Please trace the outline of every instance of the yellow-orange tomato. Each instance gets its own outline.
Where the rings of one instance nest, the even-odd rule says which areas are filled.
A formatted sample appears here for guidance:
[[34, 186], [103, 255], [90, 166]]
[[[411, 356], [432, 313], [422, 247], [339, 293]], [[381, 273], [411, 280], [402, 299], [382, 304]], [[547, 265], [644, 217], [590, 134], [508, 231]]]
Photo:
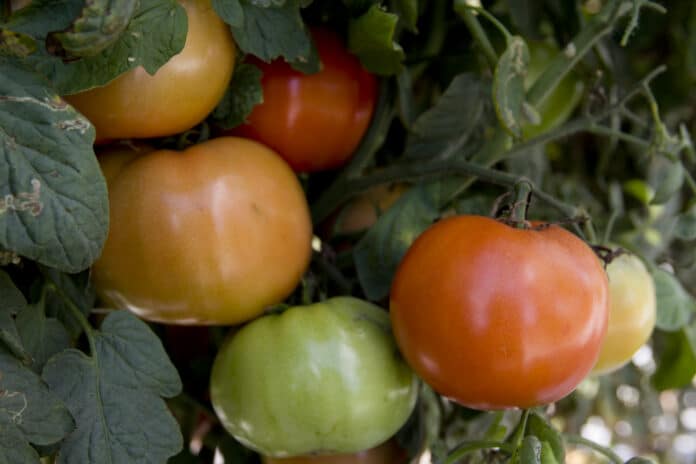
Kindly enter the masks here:
[[395, 203], [408, 188], [406, 184], [395, 184], [391, 185], [383, 184], [370, 189], [350, 201], [337, 215], [335, 221], [332, 221], [332, 228], [333, 234], [340, 235], [354, 234], [365, 230], [372, 226], [377, 220], [380, 215]]
[[281, 59], [268, 63], [250, 60], [263, 71], [262, 85], [265, 101], [254, 108], [246, 124], [234, 130], [235, 134], [255, 139], [273, 148], [298, 172], [311, 172], [337, 168], [347, 161], [359, 144], [370, 122], [375, 104], [377, 91], [376, 79], [363, 68], [357, 58], [349, 53], [338, 36], [329, 30], [315, 29], [313, 35], [322, 64], [321, 71], [314, 74], [304, 74], [293, 69]]
[[96, 126], [97, 139], [146, 138], [175, 134], [189, 129], [204, 119], [215, 107], [223, 95], [228, 85], [233, 71], [235, 58], [235, 46], [228, 26], [217, 16], [208, 0], [179, 0], [188, 15], [188, 32], [184, 49], [173, 57], [152, 76], [141, 67], [131, 70], [104, 86], [70, 96], [65, 98]]
[[593, 370], [593, 374], [605, 374], [613, 371], [625, 365], [642, 345], [649, 339], [656, 322], [656, 292], [653, 279], [643, 263], [638, 257], [628, 254], [621, 254], [607, 266], [610, 294], [610, 308], [607, 334], [602, 346], [599, 358]]
[[297, 285], [309, 261], [312, 231], [308, 207], [303, 191], [295, 175], [286, 163], [270, 149], [251, 140], [229, 137], [208, 140], [181, 152], [160, 150], [137, 154], [131, 150], [104, 154], [99, 158], [109, 187], [110, 207], [110, 230], [102, 255], [93, 268], [93, 278], [100, 297], [119, 307], [126, 307], [145, 319], [180, 324], [235, 324], [259, 315], [266, 306], [282, 301]]
[[455, 216], [438, 222], [423, 233], [408, 250], [396, 273], [391, 290], [390, 307], [394, 332], [402, 353], [416, 372], [439, 393], [463, 405], [478, 409], [526, 408], [555, 401], [570, 393], [590, 371], [597, 359], [607, 326], [609, 302], [607, 276], [598, 258], [586, 244], [568, 231], [553, 225], [520, 229], [482, 216]]
[[383, 444], [374, 448], [353, 454], [329, 455], [307, 456], [284, 458], [277, 458], [263, 457], [263, 464], [403, 464], [407, 462], [407, 457], [405, 453], [395, 442], [395, 440], [389, 440]]

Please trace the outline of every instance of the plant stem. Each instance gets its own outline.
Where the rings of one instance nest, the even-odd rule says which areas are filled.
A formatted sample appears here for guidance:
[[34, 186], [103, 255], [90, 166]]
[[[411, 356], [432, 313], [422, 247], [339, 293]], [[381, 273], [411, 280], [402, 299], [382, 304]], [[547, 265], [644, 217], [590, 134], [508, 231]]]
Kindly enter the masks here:
[[443, 464], [454, 464], [467, 454], [471, 452], [486, 449], [495, 448], [500, 449], [509, 454], [514, 453], [514, 447], [507, 443], [496, 441], [490, 441], [483, 440], [479, 441], [466, 442], [460, 445], [448, 455]]
[[86, 317], [69, 296], [64, 293], [54, 282], [44, 284], [58, 295], [63, 300], [67, 307], [83, 329], [84, 332], [90, 347], [90, 352], [92, 356], [96, 356], [97, 352], [93, 329]]
[[529, 205], [530, 196], [533, 191], [533, 185], [531, 181], [525, 178], [521, 178], [514, 186], [515, 194], [515, 198], [510, 215], [510, 219], [515, 223], [517, 228], [525, 228], [527, 212]]
[[498, 58], [497, 54], [485, 31], [471, 9], [466, 3], [465, 1], [455, 1], [455, 10], [462, 18], [474, 39], [480, 46], [490, 66], [493, 70], [497, 66]]
[[611, 463], [619, 464], [623, 464], [624, 460], [615, 453], [610, 449], [594, 442], [577, 435], [564, 435], [565, 441], [572, 444], [584, 446], [591, 449], [596, 452], [603, 455], [609, 459]]

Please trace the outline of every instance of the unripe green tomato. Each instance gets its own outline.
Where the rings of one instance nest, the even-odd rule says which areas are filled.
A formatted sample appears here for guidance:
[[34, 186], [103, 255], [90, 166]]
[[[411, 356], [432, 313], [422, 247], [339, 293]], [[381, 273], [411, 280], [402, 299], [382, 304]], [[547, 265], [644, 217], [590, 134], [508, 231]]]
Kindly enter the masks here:
[[628, 363], [637, 350], [649, 339], [656, 322], [656, 297], [654, 281], [652, 277], [641, 260], [634, 255], [622, 254], [613, 260], [607, 267], [610, 295], [610, 307], [607, 333], [601, 348], [600, 355], [593, 369], [592, 374], [605, 374], [613, 371]]
[[283, 457], [316, 454], [354, 453], [374, 446], [387, 440], [405, 423], [415, 404], [418, 382], [410, 368], [401, 358], [391, 332], [388, 313], [373, 305], [353, 297], [336, 297], [314, 305], [293, 307], [278, 315], [268, 315], [249, 323], [225, 341], [214, 362], [210, 384], [212, 404], [224, 427], [242, 444], [269, 457]]
[[[566, 122], [579, 103], [584, 91], [583, 81], [572, 71], [562, 79], [556, 88], [537, 109], [540, 117], [540, 123], [536, 125], [529, 123], [522, 127], [525, 139], [531, 138], [556, 127]], [[525, 90], [528, 91], [533, 85], [554, 57], [559, 51], [556, 46], [546, 42], [529, 42], [530, 60], [525, 81]]]

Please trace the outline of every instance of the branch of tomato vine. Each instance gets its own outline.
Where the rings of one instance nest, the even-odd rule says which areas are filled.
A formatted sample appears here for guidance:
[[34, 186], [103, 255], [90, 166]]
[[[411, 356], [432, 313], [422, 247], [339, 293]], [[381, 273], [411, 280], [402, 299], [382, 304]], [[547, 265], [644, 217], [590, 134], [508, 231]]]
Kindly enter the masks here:
[[576, 435], [564, 435], [564, 438], [567, 443], [584, 446], [591, 449], [596, 452], [603, 455], [608, 458], [610, 462], [617, 464], [623, 464], [624, 460], [615, 453], [610, 449], [606, 447], [600, 445], [592, 441]]
[[73, 316], [78, 322], [82, 328], [88, 341], [90, 349], [90, 353], [94, 356], [97, 352], [95, 339], [92, 326], [82, 312], [68, 295], [66, 295], [62, 289], [52, 281], [46, 281], [44, 284], [45, 291], [52, 291], [61, 298]]
[[443, 464], [454, 464], [467, 454], [475, 451], [487, 449], [499, 449], [509, 454], [515, 453], [515, 446], [511, 444], [499, 441], [493, 441], [481, 440], [479, 441], [468, 441], [461, 444], [450, 453], [444, 461]]
[[476, 42], [478, 43], [487, 59], [491, 68], [495, 70], [498, 60], [498, 56], [487, 35], [471, 8], [465, 0], [455, 0], [454, 5], [454, 10], [460, 15]]

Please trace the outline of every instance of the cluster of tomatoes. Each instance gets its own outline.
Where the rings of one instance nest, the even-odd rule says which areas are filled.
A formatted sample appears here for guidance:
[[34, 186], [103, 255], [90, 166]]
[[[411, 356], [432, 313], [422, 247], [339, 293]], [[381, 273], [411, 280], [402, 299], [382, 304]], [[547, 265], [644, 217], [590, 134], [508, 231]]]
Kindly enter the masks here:
[[[608, 274], [591, 248], [561, 227], [534, 224], [516, 227], [486, 217], [460, 216], [438, 222], [416, 240], [394, 276], [389, 313], [368, 302], [346, 296], [263, 316], [266, 307], [283, 301], [296, 288], [311, 259], [312, 227], [306, 197], [295, 173], [339, 168], [357, 147], [371, 119], [376, 97], [376, 81], [331, 31], [315, 30], [313, 34], [323, 66], [318, 74], [304, 75], [280, 60], [269, 64], [253, 61], [263, 71], [264, 102], [256, 107], [243, 127], [181, 151], [160, 150], [138, 143], [101, 148], [99, 157], [110, 195], [110, 233], [101, 257], [93, 266], [93, 278], [101, 299], [117, 307], [126, 307], [147, 320], [176, 324], [229, 325], [248, 323], [232, 333], [219, 352], [211, 376], [211, 400], [222, 423], [240, 442], [268, 456], [268, 464], [279, 458], [321, 453], [358, 453], [344, 462], [395, 462], [404, 455], [387, 440], [403, 425], [413, 410], [419, 389], [416, 374], [443, 395], [469, 407], [484, 409], [527, 407], [552, 402], [568, 394], [592, 370], [604, 372], [620, 367], [649, 336], [656, 316], [653, 281], [638, 258], [623, 254], [608, 266]], [[226, 91], [235, 65], [235, 46], [231, 34], [206, 1], [182, 0], [190, 21], [185, 49], [152, 76], [137, 68], [105, 86], [66, 98], [94, 123], [100, 141], [161, 137], [186, 131], [208, 116]], [[366, 454], [361, 451], [385, 443]]]

